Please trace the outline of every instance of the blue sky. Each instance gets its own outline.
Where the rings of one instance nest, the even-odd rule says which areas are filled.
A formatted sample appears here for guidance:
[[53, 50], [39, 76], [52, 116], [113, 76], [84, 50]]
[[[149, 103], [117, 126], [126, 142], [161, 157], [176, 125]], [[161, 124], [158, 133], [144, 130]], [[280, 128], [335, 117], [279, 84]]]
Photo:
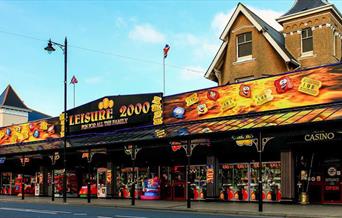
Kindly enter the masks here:
[[[230, 15], [235, 8], [239, 1], [231, 0], [205, 0], [143, 1], [125, 0], [99, 1], [28, 1], [0, 1], [0, 89], [4, 89], [8, 84], [12, 85], [27, 106], [56, 117], [63, 109], [63, 54], [61, 50], [49, 55], [43, 49], [46, 45], [49, 38], [62, 44], [66, 35], [69, 43], [68, 52], [68, 82], [74, 74], [79, 82], [76, 86], [76, 106], [107, 95], [119, 95], [139, 93], [162, 92], [162, 49], [167, 42], [171, 47], [166, 63], [166, 95], [178, 93], [217, 85], [203, 77], [221, 42], [219, 36]], [[247, 0], [242, 2], [267, 20], [271, 20], [285, 12], [292, 6], [293, 0]], [[69, 85], [68, 93], [69, 108], [73, 106], [72, 86]], [[332, 2], [341, 10], [342, 2], [336, 0]]]

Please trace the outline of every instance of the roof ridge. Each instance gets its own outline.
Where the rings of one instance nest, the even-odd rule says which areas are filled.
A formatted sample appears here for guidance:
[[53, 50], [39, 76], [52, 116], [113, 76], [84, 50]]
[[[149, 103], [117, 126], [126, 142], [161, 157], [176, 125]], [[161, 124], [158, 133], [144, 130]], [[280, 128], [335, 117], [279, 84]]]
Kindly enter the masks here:
[[241, 2], [241, 5], [245, 7], [248, 11], [257, 17], [261, 20], [271, 28], [275, 31], [279, 33], [281, 36], [281, 32], [280, 32], [277, 30], [275, 28], [262, 18], [255, 12], [243, 4]]
[[[1, 106], [6, 106], [23, 109], [29, 110], [29, 109], [24, 102], [19, 96], [10, 84], [9, 84], [4, 91], [0, 96], [2, 101], [0, 105]], [[12, 96], [9, 95], [11, 94]]]
[[36, 110], [31, 108], [27, 108], [29, 109], [33, 112], [36, 112], [49, 117], [53, 117], [52, 116], [42, 112]]
[[11, 84], [7, 85], [6, 89], [4, 91], [1, 95], [5, 92], [4, 97], [2, 100], [1, 104], [0, 105], [0, 106], [4, 105], [4, 103], [7, 97], [9, 88], [12, 87], [9, 85]]
[[284, 14], [280, 17], [280, 18], [303, 12], [307, 10], [313, 10], [313, 9], [328, 5], [332, 5], [334, 4], [327, 2], [329, 1], [321, 0], [296, 0], [290, 9]]

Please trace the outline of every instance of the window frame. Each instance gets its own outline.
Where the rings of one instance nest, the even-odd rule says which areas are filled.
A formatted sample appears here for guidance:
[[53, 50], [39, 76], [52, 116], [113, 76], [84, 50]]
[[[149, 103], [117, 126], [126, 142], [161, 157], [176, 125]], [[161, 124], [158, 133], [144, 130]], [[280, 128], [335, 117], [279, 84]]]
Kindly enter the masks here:
[[333, 52], [335, 53], [333, 53], [336, 58], [337, 58], [338, 44], [338, 39], [339, 39], [336, 31], [333, 32], [333, 37], [334, 51]]
[[[251, 30], [250, 32], [247, 32], [236, 35], [236, 52], [237, 62], [246, 61], [246, 60], [250, 60], [252, 59], [253, 49], [253, 38]], [[252, 44], [251, 45], [251, 54], [239, 57], [239, 46], [248, 43]], [[243, 36], [242, 35], [244, 36], [244, 41], [240, 43], [239, 42], [239, 36]], [[250, 33], [251, 37], [251, 38], [248, 42], [247, 39], [247, 34]]]
[[[314, 51], [313, 44], [314, 46], [313, 39], [313, 32], [311, 27], [306, 28], [302, 29], [301, 34], [301, 52], [302, 56], [309, 56], [313, 55], [313, 49]], [[311, 37], [312, 46], [312, 50], [306, 51], [302, 50], [304, 49], [303, 44], [303, 40], [305, 40], [310, 39]], [[312, 36], [306, 36], [304, 39], [303, 35], [304, 31], [305, 31], [310, 30], [311, 30], [311, 35]], [[308, 35], [308, 33], [307, 31], [307, 35]]]

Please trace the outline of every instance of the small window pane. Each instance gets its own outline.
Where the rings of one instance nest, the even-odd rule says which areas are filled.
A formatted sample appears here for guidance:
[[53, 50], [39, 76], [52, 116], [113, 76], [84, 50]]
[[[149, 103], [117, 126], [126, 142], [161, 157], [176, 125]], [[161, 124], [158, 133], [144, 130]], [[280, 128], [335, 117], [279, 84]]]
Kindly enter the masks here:
[[249, 32], [247, 33], [246, 34], [246, 41], [251, 41], [252, 39], [252, 34], [253, 33]]
[[306, 52], [313, 51], [313, 43], [312, 38], [306, 38], [308, 39], [303, 39], [303, 46], [302, 44], [303, 48], [303, 52]]
[[238, 39], [237, 45], [238, 57], [243, 57], [248, 56], [252, 54], [252, 33], [250, 32], [242, 34], [241, 34], [237, 36], [237, 41]]
[[243, 35], [239, 35], [238, 38], [238, 43], [240, 43], [244, 42], [244, 35], [242, 34]]
[[252, 54], [252, 44], [250, 41], [249, 43], [245, 43], [238, 46], [238, 57], [242, 57], [247, 56]]
[[302, 38], [306, 38], [307, 37], [307, 33], [306, 30], [303, 30], [302, 33]]
[[302, 30], [302, 51], [303, 53], [311, 51], [313, 51], [313, 41], [312, 30], [311, 28], [307, 28]]

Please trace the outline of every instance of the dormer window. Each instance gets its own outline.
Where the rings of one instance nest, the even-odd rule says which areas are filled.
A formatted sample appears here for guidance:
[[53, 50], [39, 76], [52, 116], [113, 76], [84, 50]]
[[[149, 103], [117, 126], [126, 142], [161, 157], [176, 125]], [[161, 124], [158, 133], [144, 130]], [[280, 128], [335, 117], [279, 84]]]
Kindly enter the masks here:
[[242, 61], [252, 59], [252, 34], [251, 32], [247, 32], [239, 35], [237, 35], [237, 61]]
[[302, 55], [312, 55], [313, 51], [313, 42], [312, 29], [310, 28], [306, 28], [302, 30]]

